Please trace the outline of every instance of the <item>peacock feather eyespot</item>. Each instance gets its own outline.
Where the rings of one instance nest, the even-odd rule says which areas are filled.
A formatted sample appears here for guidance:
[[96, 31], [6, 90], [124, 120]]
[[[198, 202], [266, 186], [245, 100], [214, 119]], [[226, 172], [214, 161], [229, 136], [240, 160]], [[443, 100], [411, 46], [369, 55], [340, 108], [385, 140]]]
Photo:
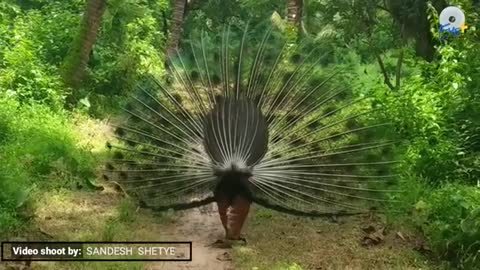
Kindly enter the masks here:
[[175, 100], [175, 102], [181, 105], [183, 102], [182, 97], [177, 93], [176, 93], [172, 95], [174, 100]]
[[142, 119], [138, 114], [138, 112], [133, 112], [129, 110], [129, 112], [128, 110], [129, 116], [128, 121], [130, 122], [137, 123], [143, 121]]
[[134, 141], [129, 139], [126, 139], [125, 142], [128, 146], [133, 147], [135, 147], [137, 144], [138, 143]]
[[133, 102], [130, 102], [126, 104], [124, 108], [125, 108], [125, 110], [129, 111], [133, 111], [135, 107], [132, 103]]
[[325, 83], [325, 79], [323, 77], [317, 76], [315, 76], [308, 81], [308, 86], [310, 87], [314, 87], [314, 88], [319, 86]]
[[127, 173], [122, 171], [122, 172], [119, 173], [119, 178], [121, 181], [125, 181], [128, 180], [128, 175]]
[[124, 134], [126, 134], [124, 129], [120, 127], [119, 127], [115, 129], [114, 133], [119, 136], [122, 137], [126, 135]]
[[392, 154], [393, 153], [393, 149], [390, 147], [386, 147], [381, 150], [381, 155], [384, 156], [388, 156]]
[[167, 86], [171, 86], [173, 83], [173, 79], [169, 77], [168, 76], [166, 80], [165, 78], [165, 82]]
[[308, 124], [308, 128], [312, 130], [315, 130], [325, 125], [319, 120], [314, 120], [316, 121], [313, 121]]
[[338, 131], [334, 131], [336, 132], [331, 133], [329, 136], [332, 141], [337, 141], [342, 139], [342, 136], [340, 132]]
[[306, 141], [302, 139], [296, 139], [292, 141], [291, 140], [291, 145], [294, 147], [298, 147], [302, 146], [306, 144]]
[[300, 64], [302, 59], [302, 56], [298, 53], [294, 53], [296, 54], [293, 54], [290, 58], [291, 63], [294, 64]]
[[200, 78], [200, 73], [196, 70], [192, 70], [190, 73], [190, 78], [194, 81], [198, 81]]
[[116, 168], [109, 162], [108, 161], [105, 165], [106, 169], [110, 171], [112, 171]]
[[215, 85], [219, 85], [221, 83], [221, 79], [218, 75], [214, 74], [211, 79], [211, 80], [214, 86]]
[[331, 105], [327, 107], [323, 110], [323, 115], [330, 115], [337, 110], [337, 106], [333, 105]]
[[123, 152], [122, 154], [120, 151], [115, 151], [113, 154], [113, 158], [119, 160], [125, 159], [124, 158]]
[[[284, 73], [282, 79], [284, 84], [290, 83], [295, 73], [292, 71], [287, 72], [285, 75]], [[286, 95], [286, 94], [287, 93], [283, 94]]]
[[218, 63], [219, 60], [220, 62], [220, 55], [218, 53], [214, 53], [213, 56], [213, 60]]
[[350, 94], [346, 91], [342, 91], [338, 93], [339, 94], [335, 96], [337, 97], [335, 97], [337, 101], [341, 101], [347, 99], [349, 95]]
[[290, 123], [288, 124], [292, 123], [297, 122], [299, 118], [299, 115], [292, 114], [291, 116], [290, 114], [286, 116], [286, 119], [287, 123]]
[[350, 119], [348, 120], [347, 120], [346, 124], [346, 128], [349, 129], [359, 128], [360, 126], [357, 120], [355, 119]]

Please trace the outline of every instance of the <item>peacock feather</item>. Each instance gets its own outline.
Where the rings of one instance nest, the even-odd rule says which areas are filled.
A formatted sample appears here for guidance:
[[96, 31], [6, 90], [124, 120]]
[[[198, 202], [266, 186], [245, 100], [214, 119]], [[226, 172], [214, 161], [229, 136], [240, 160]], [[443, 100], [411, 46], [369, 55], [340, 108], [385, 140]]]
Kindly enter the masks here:
[[[391, 147], [395, 142], [383, 136], [390, 125], [375, 119], [378, 111], [373, 108], [369, 97], [352, 93], [350, 84], [345, 84], [346, 72], [327, 64], [331, 55], [309, 45], [292, 43], [282, 32], [270, 27], [251, 29], [247, 26], [240, 30], [228, 25], [221, 35], [216, 36], [204, 31], [184, 42], [186, 48], [169, 62], [170, 75], [163, 79], [147, 78], [138, 84], [138, 91], [124, 108], [125, 114], [115, 126], [117, 142], [107, 144], [113, 152], [113, 158], [106, 166], [107, 176], [148, 207], [156, 209], [183, 209], [198, 206], [215, 201], [215, 191], [220, 185], [227, 186], [234, 192], [243, 188], [252, 201], [266, 207], [294, 214], [318, 215], [362, 213], [383, 204], [395, 190], [395, 176], [391, 167], [396, 161], [392, 160]], [[238, 185], [237, 180], [223, 181], [224, 178], [237, 178], [232, 173], [246, 180]]]

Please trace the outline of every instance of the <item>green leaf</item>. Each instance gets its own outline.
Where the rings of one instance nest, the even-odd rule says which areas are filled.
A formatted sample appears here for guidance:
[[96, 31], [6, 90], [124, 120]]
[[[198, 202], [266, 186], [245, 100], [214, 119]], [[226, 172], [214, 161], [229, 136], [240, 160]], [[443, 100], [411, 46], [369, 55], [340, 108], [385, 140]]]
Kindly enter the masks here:
[[33, 188], [33, 187], [30, 188], [18, 191], [15, 196], [15, 203], [16, 208], [19, 208], [23, 206], [28, 199], [31, 192]]
[[89, 103], [88, 97], [86, 97], [82, 99], [81, 98], [79, 102], [85, 106], [85, 107], [90, 108], [91, 106], [90, 101]]
[[97, 190], [102, 190], [105, 188], [101, 185], [97, 184], [95, 180], [90, 179], [86, 179], [86, 181], [85, 181], [88, 188], [94, 189]]
[[421, 200], [416, 203], [415, 208], [417, 211], [421, 211], [426, 209], [428, 208], [428, 204], [425, 202]]

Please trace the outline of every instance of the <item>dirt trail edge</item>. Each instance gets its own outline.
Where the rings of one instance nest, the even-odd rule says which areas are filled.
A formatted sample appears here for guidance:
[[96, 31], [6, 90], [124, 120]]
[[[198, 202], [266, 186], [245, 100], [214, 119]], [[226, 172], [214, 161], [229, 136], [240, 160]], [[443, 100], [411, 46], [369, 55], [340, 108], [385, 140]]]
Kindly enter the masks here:
[[231, 250], [210, 246], [213, 242], [224, 237], [224, 232], [217, 211], [216, 204], [212, 204], [199, 208], [177, 212], [178, 218], [170, 235], [169, 241], [192, 241], [192, 262], [158, 262], [147, 264], [145, 269], [152, 270], [169, 269], [167, 270], [194, 269], [225, 270], [232, 270], [234, 268], [231, 262]]

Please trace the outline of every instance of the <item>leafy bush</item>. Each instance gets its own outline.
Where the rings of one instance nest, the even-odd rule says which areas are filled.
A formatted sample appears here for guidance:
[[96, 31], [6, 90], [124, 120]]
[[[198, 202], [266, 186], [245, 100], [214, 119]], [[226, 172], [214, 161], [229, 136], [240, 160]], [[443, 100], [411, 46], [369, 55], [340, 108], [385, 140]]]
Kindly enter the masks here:
[[77, 95], [82, 98], [87, 97], [91, 104], [90, 111], [93, 115], [100, 117], [110, 113], [118, 111], [119, 105], [132, 93], [132, 89], [139, 79], [149, 73], [161, 77], [164, 73], [164, 51], [165, 38], [164, 33], [159, 30], [164, 23], [162, 19], [163, 14], [168, 8], [168, 1], [147, 1], [115, 0], [110, 2], [106, 13], [103, 18], [102, 28], [90, 60], [88, 71], [89, 77], [84, 81], [84, 86]]
[[457, 266], [467, 269], [473, 269], [480, 265], [480, 188], [457, 185], [448, 185], [427, 195], [417, 203], [417, 209], [416, 222], [422, 229], [430, 241], [431, 246], [442, 258], [453, 262]]
[[[22, 218], [20, 209], [28, 203], [28, 196], [41, 188], [72, 187], [86, 179], [94, 177], [95, 157], [86, 149], [79, 148], [77, 136], [71, 113], [64, 111], [67, 96], [72, 92], [63, 83], [60, 70], [70, 49], [71, 43], [81, 21], [84, 1], [75, 0], [63, 1], [30, 0], [21, 2], [9, 1], [0, 3], [0, 157], [0, 231], [7, 231], [18, 227]], [[159, 30], [162, 23], [162, 12], [169, 8], [166, 1], [144, 1], [118, 0], [109, 2], [109, 8], [103, 19], [102, 31], [89, 65], [89, 75], [81, 92], [82, 104], [93, 113], [99, 115], [108, 114], [124, 100], [132, 84], [140, 77], [147, 73], [158, 75], [163, 73], [163, 51], [164, 36]]]
[[[76, 0], [54, 1], [32, 0], [16, 4], [12, 2], [0, 3], [0, 89], [22, 103], [38, 103], [45, 104], [57, 110], [64, 107], [73, 108], [78, 104], [66, 104], [67, 97], [74, 92], [65, 86], [61, 77], [63, 65], [68, 64], [68, 56], [75, 34], [79, 29], [85, 2]], [[83, 87], [75, 92], [76, 101], [87, 98], [91, 106], [87, 108], [96, 116], [110, 113], [130, 94], [129, 90], [138, 78], [146, 74], [162, 75], [164, 71], [163, 60], [164, 35], [159, 26], [163, 24], [162, 15], [168, 8], [168, 1], [147, 1], [115, 0], [108, 3], [109, 7], [102, 21], [101, 32], [91, 56]]]
[[17, 6], [12, 4], [6, 4], [0, 11], [1, 16], [10, 15], [11, 20], [0, 21], [0, 29], [0, 33], [6, 32], [6, 36], [2, 36], [0, 62], [2, 62], [0, 76], [0, 88], [23, 103], [38, 102], [46, 104], [54, 108], [63, 108], [64, 99], [68, 92], [65, 88], [59, 75], [58, 66], [68, 50], [68, 45], [80, 17], [78, 6], [57, 2], [47, 4], [42, 2], [42, 9], [30, 9], [23, 11]]
[[[396, 209], [406, 214], [403, 218], [417, 225], [428, 239], [430, 244], [438, 257], [449, 261], [452, 267], [468, 269], [477, 269], [480, 264], [480, 191], [478, 187], [480, 176], [480, 132], [480, 94], [478, 90], [480, 83], [480, 71], [476, 68], [472, 68], [472, 63], [480, 62], [478, 44], [478, 30], [473, 27], [464, 37], [441, 45], [438, 49], [439, 59], [432, 63], [416, 63], [416, 74], [408, 77], [403, 86], [398, 92], [390, 92], [377, 87], [375, 93], [378, 108], [382, 109], [385, 120], [393, 122], [396, 130], [404, 140], [404, 154], [399, 157], [403, 160], [402, 169], [405, 175], [402, 188], [407, 191], [398, 198], [401, 202]], [[413, 206], [416, 206], [415, 215], [411, 215]]]
[[69, 116], [65, 113], [55, 112], [43, 105], [28, 105], [20, 106], [20, 102], [10, 99], [0, 98], [0, 161], [0, 210], [0, 231], [7, 231], [16, 227], [19, 221], [17, 209], [23, 206], [27, 201], [29, 194], [39, 188], [67, 186], [71, 187], [89, 177], [94, 177], [94, 157], [79, 148], [76, 143], [77, 139], [74, 131], [74, 126], [69, 121]]

